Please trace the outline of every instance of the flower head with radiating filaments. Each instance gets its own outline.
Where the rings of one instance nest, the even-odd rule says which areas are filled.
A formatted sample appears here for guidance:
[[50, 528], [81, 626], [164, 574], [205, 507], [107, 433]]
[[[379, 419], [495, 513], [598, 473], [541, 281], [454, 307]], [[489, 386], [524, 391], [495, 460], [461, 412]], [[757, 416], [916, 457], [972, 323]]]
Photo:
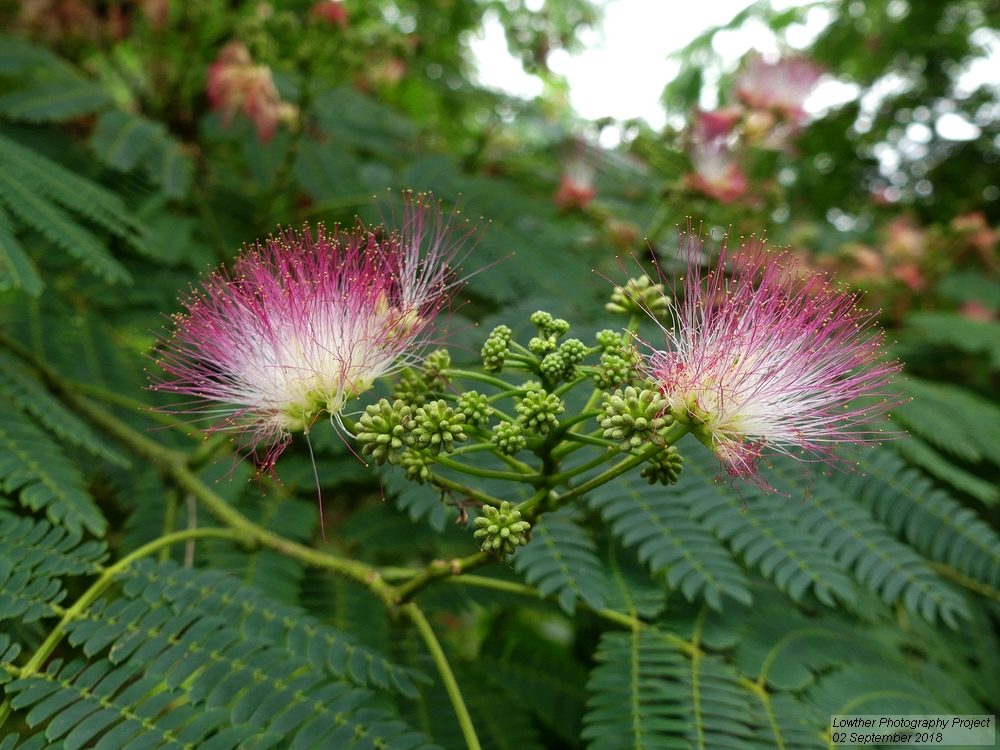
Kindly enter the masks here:
[[459, 235], [431, 198], [408, 196], [401, 230], [391, 232], [359, 226], [353, 229], [286, 231], [246, 250], [228, 270], [212, 272], [184, 302], [187, 311], [177, 316], [174, 337], [162, 343], [161, 367], [175, 379], [154, 384], [153, 388], [194, 397], [200, 404], [190, 411], [220, 418], [211, 428], [238, 432], [243, 447], [252, 449], [261, 465], [270, 468], [295, 431], [306, 431], [323, 413], [336, 420], [349, 399], [371, 388], [375, 380], [421, 361], [425, 347], [440, 342], [434, 319], [448, 304], [459, 283], [450, 267], [472, 231]]
[[[730, 476], [749, 480], [766, 487], [756, 468], [765, 448], [781, 454], [810, 454], [837, 461], [833, 448], [838, 444], [867, 444], [884, 437], [880, 431], [864, 426], [896, 404], [882, 392], [900, 365], [879, 359], [884, 336], [873, 327], [872, 318], [857, 310], [855, 298], [838, 290], [829, 280], [821, 276], [801, 277], [785, 256], [769, 252], [761, 241], [751, 241], [732, 253], [724, 245], [715, 270], [708, 271], [692, 260], [675, 294], [683, 301], [673, 304], [674, 326], [665, 330], [666, 350], [654, 350], [644, 363], [642, 373], [652, 379], [661, 392], [675, 421], [688, 425], [695, 436], [713, 450]], [[854, 399], [868, 395], [874, 403], [865, 408], [853, 405]]]

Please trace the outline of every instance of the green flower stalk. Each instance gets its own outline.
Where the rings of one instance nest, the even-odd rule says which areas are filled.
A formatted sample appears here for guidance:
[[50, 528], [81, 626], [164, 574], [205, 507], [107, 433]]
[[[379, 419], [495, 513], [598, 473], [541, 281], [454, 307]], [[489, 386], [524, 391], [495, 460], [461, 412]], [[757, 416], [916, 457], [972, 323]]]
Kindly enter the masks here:
[[538, 391], [530, 391], [516, 404], [515, 409], [518, 415], [517, 419], [520, 426], [525, 429], [536, 434], [547, 435], [551, 429], [558, 427], [557, 415], [564, 413], [565, 409], [557, 395], [549, 394], [543, 389]]
[[478, 540], [482, 549], [502, 554], [512, 554], [518, 546], [527, 545], [527, 534], [531, 525], [526, 521], [522, 521], [520, 512], [512, 508], [509, 502], [503, 501], [499, 509], [492, 506], [483, 506], [484, 515], [475, 519], [475, 524], [479, 527], [474, 533], [474, 538]]
[[381, 399], [378, 403], [368, 406], [355, 427], [357, 441], [362, 445], [362, 454], [371, 455], [380, 466], [387, 462], [394, 465], [399, 463], [401, 451], [414, 444], [416, 439], [413, 433], [416, 423], [409, 406], [398, 400], [391, 404], [387, 399]]
[[416, 425], [413, 432], [418, 447], [427, 450], [433, 455], [438, 455], [442, 449], [447, 453], [453, 452], [455, 442], [464, 442], [467, 438], [464, 429], [465, 415], [448, 406], [444, 400], [438, 400], [417, 408], [414, 418]]
[[671, 424], [674, 418], [665, 413], [667, 405], [658, 391], [649, 389], [640, 389], [630, 386], [622, 390], [618, 390], [612, 395], [605, 392], [602, 396], [603, 402], [602, 413], [598, 420], [603, 430], [603, 437], [608, 440], [618, 441], [621, 452], [628, 452], [640, 446], [645, 442], [653, 440], [658, 430]]

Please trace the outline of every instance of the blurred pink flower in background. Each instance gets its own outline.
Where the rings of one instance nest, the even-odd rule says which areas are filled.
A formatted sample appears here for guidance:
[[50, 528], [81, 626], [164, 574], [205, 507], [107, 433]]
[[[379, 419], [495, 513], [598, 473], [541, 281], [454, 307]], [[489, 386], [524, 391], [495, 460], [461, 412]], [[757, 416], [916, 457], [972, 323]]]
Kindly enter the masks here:
[[255, 65], [246, 46], [238, 40], [232, 40], [221, 50], [215, 62], [210, 66], [207, 77], [207, 93], [211, 108], [220, 111], [224, 126], [231, 127], [236, 113], [241, 112], [253, 123], [260, 141], [266, 144], [274, 137], [279, 122], [293, 123], [297, 115], [297, 108], [292, 104], [282, 101], [274, 84], [270, 68], [266, 65]]
[[794, 123], [802, 123], [807, 116], [803, 108], [804, 102], [825, 70], [822, 66], [803, 56], [794, 56], [783, 58], [774, 63], [767, 63], [757, 52], [748, 57], [745, 67], [737, 74], [736, 95], [750, 107], [776, 112]]
[[689, 186], [724, 204], [733, 203], [745, 194], [749, 187], [748, 179], [740, 167], [736, 156], [722, 138], [706, 143], [693, 143], [689, 155], [695, 172], [684, 177]]
[[349, 16], [344, 3], [337, 0], [323, 0], [313, 5], [310, 10], [310, 16], [345, 29], [349, 27]]

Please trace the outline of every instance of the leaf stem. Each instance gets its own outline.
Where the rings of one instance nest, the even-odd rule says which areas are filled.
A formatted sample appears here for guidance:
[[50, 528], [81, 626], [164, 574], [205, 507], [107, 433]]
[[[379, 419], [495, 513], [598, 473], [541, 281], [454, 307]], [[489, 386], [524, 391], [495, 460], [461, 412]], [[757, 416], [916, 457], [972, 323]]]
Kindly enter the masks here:
[[469, 750], [482, 750], [474, 727], [457, 682], [441, 646], [427, 618], [415, 603], [411, 602], [401, 606], [400, 611], [407, 615], [417, 628], [423, 638], [440, 673], [443, 682], [454, 709], [466, 743]]

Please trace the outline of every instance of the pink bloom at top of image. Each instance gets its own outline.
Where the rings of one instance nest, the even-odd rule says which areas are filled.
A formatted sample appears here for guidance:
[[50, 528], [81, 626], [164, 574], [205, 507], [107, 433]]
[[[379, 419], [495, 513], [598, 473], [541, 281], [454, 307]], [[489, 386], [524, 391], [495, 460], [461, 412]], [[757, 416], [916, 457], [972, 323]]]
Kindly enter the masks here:
[[749, 188], [749, 181], [740, 166], [735, 155], [720, 138], [708, 143], [693, 143], [689, 154], [695, 172], [684, 177], [689, 186], [724, 204], [733, 203], [745, 194]]
[[569, 161], [562, 176], [557, 190], [552, 199], [554, 204], [563, 212], [576, 208], [586, 209], [597, 193], [593, 181], [594, 169], [580, 156], [574, 156]]
[[349, 25], [349, 15], [343, 2], [336, 0], [322, 0], [314, 4], [310, 9], [310, 16], [337, 26], [342, 29], [347, 29]]
[[197, 418], [215, 419], [210, 429], [237, 433], [241, 448], [253, 452], [258, 463], [269, 469], [295, 432], [305, 432], [324, 414], [337, 421], [346, 404], [380, 378], [421, 361], [426, 347], [439, 342], [441, 332], [436, 326], [435, 317], [448, 306], [460, 283], [452, 266], [473, 231], [454, 227], [430, 196], [409, 196], [399, 232], [365, 227], [286, 231], [244, 251], [229, 268], [213, 272], [183, 301], [186, 311], [175, 316], [174, 334], [159, 345], [159, 364], [170, 378], [154, 384], [153, 389], [191, 397], [182, 407]]
[[710, 142], [729, 135], [740, 121], [743, 115], [743, 108], [738, 105], [732, 105], [707, 112], [699, 109], [694, 110], [693, 137], [695, 141], [703, 143]]
[[[826, 276], [794, 274], [794, 261], [767, 250], [762, 242], [752, 240], [734, 251], [724, 245], [714, 271], [692, 263], [674, 291], [673, 327], [664, 327], [665, 349], [653, 349], [644, 362], [643, 374], [652, 379], [667, 401], [670, 414], [679, 422], [689, 425], [694, 435], [711, 449], [729, 475], [768, 488], [758, 469], [759, 460], [768, 452], [801, 457], [802, 452], [829, 462], [840, 460], [833, 450], [838, 444], [855, 445], [874, 443], [884, 436], [866, 425], [896, 404], [884, 390], [900, 366], [880, 360], [884, 335], [873, 326], [872, 317], [856, 309], [856, 298], [839, 290]], [[867, 407], [852, 406], [852, 400], [864, 396], [874, 397]]]
[[266, 144], [274, 137], [279, 121], [292, 121], [296, 113], [295, 105], [282, 101], [274, 84], [270, 68], [266, 65], [255, 65], [246, 46], [238, 40], [233, 40], [224, 47], [208, 70], [206, 88], [209, 103], [213, 109], [220, 111], [223, 123], [227, 128], [231, 127], [235, 115], [240, 111], [254, 124], [259, 140]]
[[752, 53], [748, 58], [744, 67], [738, 74], [735, 93], [743, 102], [752, 107], [776, 111], [792, 122], [800, 123], [807, 117], [802, 105], [825, 70], [823, 67], [803, 56], [793, 56], [780, 59], [773, 63], [766, 62], [759, 53]]

